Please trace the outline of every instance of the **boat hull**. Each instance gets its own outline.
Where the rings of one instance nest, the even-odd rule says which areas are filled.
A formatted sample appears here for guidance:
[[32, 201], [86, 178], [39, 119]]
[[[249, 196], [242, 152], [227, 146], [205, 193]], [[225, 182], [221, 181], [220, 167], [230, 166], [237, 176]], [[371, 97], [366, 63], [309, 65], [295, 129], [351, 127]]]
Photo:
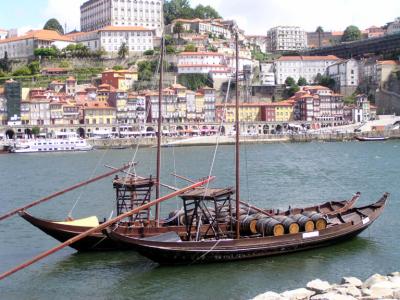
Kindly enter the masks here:
[[[90, 229], [90, 227], [85, 227], [61, 224], [56, 221], [37, 218], [22, 210], [19, 215], [33, 225], [60, 242], [64, 242]], [[132, 249], [131, 245], [125, 243], [121, 243], [112, 239], [105, 233], [99, 231], [84, 238], [69, 246], [80, 252], [99, 251], [108, 251]], [[146, 227], [136, 227], [118, 226], [116, 232], [132, 237], [140, 238], [149, 237], [173, 231], [179, 233], [186, 233], [186, 227], [182, 226], [154, 227], [156, 226]], [[358, 192], [352, 199], [343, 201], [333, 201], [314, 206], [303, 208], [296, 208], [290, 209], [291, 213], [295, 214], [301, 211], [319, 210], [326, 214], [339, 213], [347, 210], [354, 206], [360, 195]], [[284, 215], [289, 213], [289, 211], [281, 211], [267, 210], [268, 212], [280, 215]]]
[[160, 264], [167, 265], [210, 263], [240, 260], [277, 255], [322, 247], [331, 245], [348, 240], [356, 236], [369, 227], [380, 215], [384, 209], [388, 195], [386, 193], [378, 202], [367, 207], [351, 209], [343, 214], [338, 214], [335, 218], [335, 223], [323, 230], [308, 233], [288, 234], [282, 236], [278, 236], [243, 238], [236, 240], [222, 239], [224, 240], [188, 241], [163, 242], [145, 239], [139, 239], [126, 236], [114, 231], [108, 232], [111, 238], [128, 245], [144, 256]]

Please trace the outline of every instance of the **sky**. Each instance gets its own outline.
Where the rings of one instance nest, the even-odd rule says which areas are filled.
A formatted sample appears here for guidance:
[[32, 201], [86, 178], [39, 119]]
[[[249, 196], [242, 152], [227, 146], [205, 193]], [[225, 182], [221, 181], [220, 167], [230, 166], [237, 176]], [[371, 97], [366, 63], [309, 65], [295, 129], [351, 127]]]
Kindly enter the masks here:
[[[213, 6], [225, 19], [235, 19], [241, 28], [245, 30], [247, 34], [265, 34], [269, 28], [280, 25], [297, 25], [308, 31], [314, 31], [318, 26], [322, 26], [325, 31], [342, 31], [349, 25], [355, 25], [362, 29], [372, 26], [382, 26], [400, 16], [400, 0], [304, 0], [300, 1], [292, 0], [190, 0], [193, 6], [200, 4]], [[0, 29], [18, 28], [22, 30], [35, 29], [40, 29], [49, 18], [56, 17], [63, 25], [67, 24], [67, 31], [79, 30], [80, 6], [85, 0], [1, 0], [0, 17]]]

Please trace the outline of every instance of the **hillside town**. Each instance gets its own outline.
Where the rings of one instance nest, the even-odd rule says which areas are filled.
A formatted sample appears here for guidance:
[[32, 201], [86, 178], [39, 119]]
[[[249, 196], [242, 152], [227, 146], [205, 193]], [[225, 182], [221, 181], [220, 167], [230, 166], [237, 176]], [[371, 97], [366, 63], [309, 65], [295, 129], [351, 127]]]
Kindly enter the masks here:
[[[158, 79], [160, 68], [165, 68], [162, 97], [162, 116], [164, 124], [175, 124], [175, 134], [200, 133], [213, 134], [221, 122], [234, 123], [235, 111], [232, 103], [233, 89], [239, 89], [241, 100], [239, 115], [241, 123], [263, 124], [255, 134], [278, 134], [294, 128], [305, 130], [365, 123], [377, 119], [379, 115], [400, 113], [399, 106], [391, 99], [397, 97], [400, 89], [397, 79], [400, 69], [400, 62], [395, 56], [367, 54], [361, 57], [342, 58], [336, 55], [308, 55], [307, 50], [333, 47], [351, 39], [354, 34], [359, 36], [352, 40], [366, 41], [400, 35], [400, 18], [380, 27], [372, 26], [364, 30], [349, 26], [346, 31], [324, 32], [321, 26], [314, 32], [308, 32], [297, 26], [277, 26], [266, 31], [266, 36], [247, 35], [234, 21], [220, 18], [177, 18], [166, 21], [164, 1], [131, 1], [127, 2], [91, 0], [81, 6], [81, 31], [65, 32], [60, 24], [60, 29], [48, 28], [21, 33], [16, 30], [0, 30], [0, 122], [4, 138], [31, 136], [32, 130], [47, 133], [77, 131], [80, 136], [132, 136], [154, 132], [158, 114]], [[239, 32], [239, 63], [236, 71], [234, 33]], [[162, 42], [165, 46], [166, 66], [157, 64]], [[230, 81], [238, 70], [242, 81], [236, 85]]]

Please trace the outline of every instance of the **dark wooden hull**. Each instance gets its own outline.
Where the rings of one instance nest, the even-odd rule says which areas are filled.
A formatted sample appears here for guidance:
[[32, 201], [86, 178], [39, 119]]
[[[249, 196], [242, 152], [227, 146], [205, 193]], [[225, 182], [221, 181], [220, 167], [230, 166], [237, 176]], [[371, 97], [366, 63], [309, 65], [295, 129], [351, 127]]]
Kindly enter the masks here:
[[[20, 212], [20, 216], [33, 225], [62, 243], [86, 231], [91, 228], [60, 224], [56, 221], [37, 218], [24, 211]], [[71, 245], [71, 247], [80, 252], [97, 251], [106, 251], [131, 249], [130, 246], [124, 243], [120, 243], [110, 238], [104, 233], [99, 231]], [[128, 227], [122, 225], [117, 228], [116, 232], [132, 237], [142, 238], [149, 237], [173, 231], [173, 232], [182, 233], [186, 232], [186, 228], [182, 226], [154, 227], [156, 226], [142, 227]], [[293, 213], [298, 213], [301, 211], [310, 211], [319, 210], [325, 214], [339, 213], [345, 211], [354, 206], [354, 205], [361, 195], [358, 192], [352, 199], [343, 201], [332, 201], [317, 205], [304, 208], [294, 208], [290, 210]], [[275, 214], [284, 215], [289, 213], [289, 211], [280, 211], [268, 210], [270, 212]]]
[[122, 235], [117, 232], [108, 232], [111, 238], [128, 245], [144, 256], [158, 263], [167, 265], [186, 264], [209, 263], [239, 260], [270, 256], [312, 249], [332, 245], [347, 240], [356, 236], [371, 225], [382, 213], [386, 204], [388, 195], [386, 194], [377, 202], [369, 206], [351, 209], [330, 219], [330, 224], [326, 229], [309, 233], [288, 234], [276, 237], [264, 237], [242, 238], [238, 240], [212, 240], [188, 242], [182, 241], [170, 242], [166, 242], [134, 238]]

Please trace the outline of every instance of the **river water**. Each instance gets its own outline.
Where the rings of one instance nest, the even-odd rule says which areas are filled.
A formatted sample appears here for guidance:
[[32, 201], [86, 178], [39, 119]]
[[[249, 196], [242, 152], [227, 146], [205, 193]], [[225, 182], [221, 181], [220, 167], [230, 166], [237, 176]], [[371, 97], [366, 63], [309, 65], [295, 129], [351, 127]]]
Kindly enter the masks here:
[[[375, 273], [387, 273], [400, 270], [400, 253], [399, 232], [400, 142], [392, 141], [381, 143], [321, 143], [254, 145], [243, 146], [241, 150], [242, 185], [241, 190], [242, 197], [261, 207], [287, 208], [289, 206], [305, 206], [330, 200], [349, 199], [357, 190], [362, 192], [361, 206], [375, 201], [386, 191], [391, 193], [390, 202], [383, 216], [368, 230], [355, 239], [335, 246], [282, 256], [221, 264], [178, 267], [161, 267], [133, 252], [79, 254], [68, 248], [0, 282], [0, 299], [229, 299], [247, 299], [268, 290], [281, 291], [302, 287], [310, 280], [318, 278], [332, 282], [339, 282], [342, 276], [356, 276], [364, 279]], [[104, 164], [119, 166], [133, 159], [134, 150], [107, 150], [83, 153], [0, 155], [0, 214], [9, 210], [106, 171]], [[94, 215], [108, 218], [114, 209], [114, 194], [110, 178], [101, 181], [30, 210], [36, 216], [53, 219], [64, 219], [76, 203], [72, 214], [76, 218]], [[58, 243], [17, 216], [0, 223], [0, 273], [54, 246]], [[200, 178], [209, 175], [214, 147], [195, 147], [189, 148], [163, 149], [163, 182], [183, 187], [185, 183], [178, 180], [168, 174], [175, 172], [191, 178]], [[212, 174], [217, 176], [214, 187], [234, 186], [234, 147], [220, 146]], [[144, 176], [154, 173], [155, 149], [140, 149], [136, 157], [138, 173]], [[181, 204], [177, 199], [161, 205], [165, 216]]]

